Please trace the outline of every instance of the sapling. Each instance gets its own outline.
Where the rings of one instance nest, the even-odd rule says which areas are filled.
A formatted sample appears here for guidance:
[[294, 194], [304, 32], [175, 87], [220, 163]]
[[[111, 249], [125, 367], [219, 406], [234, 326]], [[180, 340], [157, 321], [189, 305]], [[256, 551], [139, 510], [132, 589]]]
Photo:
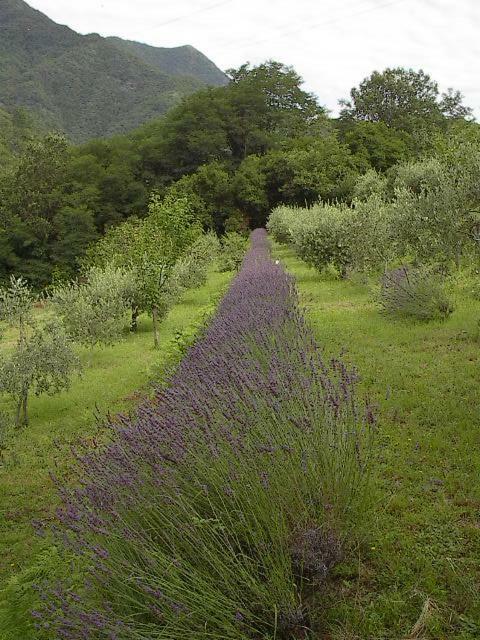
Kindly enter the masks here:
[[113, 266], [109, 264], [104, 267], [92, 267], [85, 272], [83, 282], [75, 282], [55, 287], [50, 296], [50, 300], [56, 311], [62, 319], [68, 333], [73, 340], [91, 347], [97, 344], [111, 344], [120, 339], [126, 324], [126, 316], [135, 295], [136, 281], [135, 274], [131, 271]]
[[69, 387], [72, 373], [79, 365], [78, 359], [61, 323], [53, 318], [42, 324], [33, 313], [33, 307], [36, 297], [23, 279], [11, 276], [10, 287], [0, 290], [0, 318], [16, 330], [18, 337], [14, 348], [0, 365], [0, 392], [10, 395], [15, 403], [15, 426], [28, 425], [28, 399], [32, 392], [38, 395], [45, 393], [53, 395]]
[[248, 246], [248, 242], [246, 238], [238, 233], [234, 232], [229, 232], [224, 237], [221, 243], [222, 249], [219, 258], [219, 263], [220, 271], [238, 271], [241, 265]]

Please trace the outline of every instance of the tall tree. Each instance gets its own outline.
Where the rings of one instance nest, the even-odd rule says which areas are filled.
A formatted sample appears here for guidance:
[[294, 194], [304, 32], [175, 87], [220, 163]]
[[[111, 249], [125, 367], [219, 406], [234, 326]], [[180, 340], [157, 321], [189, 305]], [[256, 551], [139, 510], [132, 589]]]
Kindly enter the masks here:
[[414, 132], [421, 129], [443, 126], [448, 117], [463, 117], [471, 111], [462, 105], [462, 95], [450, 89], [448, 94], [440, 95], [437, 82], [421, 69], [417, 71], [398, 67], [386, 69], [382, 72], [375, 71], [361, 82], [358, 88], [351, 88], [350, 100], [341, 100], [342, 109], [340, 118], [377, 122], [382, 122], [391, 127], [409, 132]]

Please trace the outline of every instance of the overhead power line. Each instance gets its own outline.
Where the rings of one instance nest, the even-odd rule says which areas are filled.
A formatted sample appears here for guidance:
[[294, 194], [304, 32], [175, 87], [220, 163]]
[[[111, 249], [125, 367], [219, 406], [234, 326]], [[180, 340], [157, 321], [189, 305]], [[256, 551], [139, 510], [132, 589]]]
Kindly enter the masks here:
[[196, 15], [221, 7], [234, 1], [235, 0], [220, 0], [222, 1], [199, 8], [181, 16], [174, 17], [168, 20], [161, 23], [155, 24], [155, 28], [160, 28], [171, 24], [177, 22], [190, 18], [192, 15]]
[[[354, 17], [380, 10], [399, 3], [407, 1], [405, 0], [391, 0], [380, 5], [367, 7], [358, 11], [344, 14], [336, 17], [316, 23], [305, 24], [300, 27], [281, 32], [264, 39], [246, 42], [244, 46], [253, 46], [266, 43], [274, 40], [293, 35], [321, 27], [330, 25], [347, 20]], [[235, 44], [238, 46], [239, 42]]]

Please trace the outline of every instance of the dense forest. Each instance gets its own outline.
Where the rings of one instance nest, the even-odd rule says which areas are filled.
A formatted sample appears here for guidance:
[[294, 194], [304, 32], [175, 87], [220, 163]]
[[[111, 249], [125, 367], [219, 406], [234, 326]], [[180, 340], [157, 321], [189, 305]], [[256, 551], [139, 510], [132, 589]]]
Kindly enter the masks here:
[[357, 179], [371, 169], [388, 178], [393, 185], [395, 170], [403, 163], [443, 153], [460, 141], [477, 140], [479, 131], [459, 93], [451, 90], [441, 96], [436, 82], [423, 72], [395, 68], [370, 74], [343, 102], [340, 117], [332, 119], [316, 97], [302, 89], [302, 80], [293, 69], [273, 60], [253, 68], [247, 64], [228, 72], [230, 80], [228, 86], [204, 89], [189, 96], [160, 119], [152, 120], [127, 135], [92, 140], [77, 147], [58, 134], [33, 135], [35, 127], [24, 111], [0, 112], [2, 167], [0, 177], [0, 278], [5, 281], [13, 273], [23, 276], [36, 289], [75, 276], [86, 249], [109, 229], [131, 217], [145, 217], [152, 193], [161, 199], [171, 196], [186, 198], [205, 228], [218, 232], [239, 231], [264, 225], [269, 211], [280, 204], [308, 206], [318, 201], [351, 203]]

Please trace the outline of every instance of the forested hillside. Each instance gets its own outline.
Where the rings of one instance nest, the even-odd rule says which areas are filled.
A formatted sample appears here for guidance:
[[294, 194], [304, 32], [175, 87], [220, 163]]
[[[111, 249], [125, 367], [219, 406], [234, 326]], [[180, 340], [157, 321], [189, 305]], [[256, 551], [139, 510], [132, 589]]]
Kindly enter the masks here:
[[110, 37], [106, 39], [121, 50], [134, 54], [149, 64], [158, 68], [164, 73], [175, 76], [187, 76], [195, 78], [210, 86], [220, 86], [228, 83], [228, 78], [216, 65], [200, 52], [190, 45], [168, 48], [154, 47], [144, 43], [126, 40], [116, 37]]
[[96, 34], [80, 35], [65, 26], [57, 24], [22, 0], [2, 0], [0, 7], [0, 106], [9, 110], [16, 107], [27, 107], [46, 127], [66, 134], [72, 140], [78, 142], [93, 138], [130, 130], [156, 116], [163, 114], [185, 96], [206, 85], [221, 85], [226, 83], [225, 76], [203, 55], [190, 46], [169, 50], [123, 42], [119, 39], [105, 39]]

